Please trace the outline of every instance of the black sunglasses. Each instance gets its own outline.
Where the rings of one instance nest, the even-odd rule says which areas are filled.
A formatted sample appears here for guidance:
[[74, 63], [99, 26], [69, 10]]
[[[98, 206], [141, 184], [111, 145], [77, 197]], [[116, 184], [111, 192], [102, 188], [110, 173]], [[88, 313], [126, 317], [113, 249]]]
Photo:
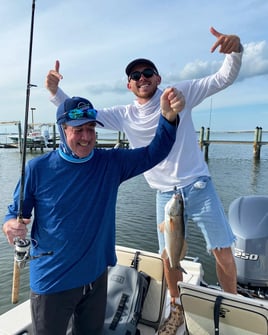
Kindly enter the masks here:
[[141, 77], [142, 74], [145, 78], [151, 78], [154, 74], [157, 75], [159, 74], [154, 70], [150, 68], [147, 68], [142, 71], [136, 71], [132, 72], [129, 76], [129, 80], [131, 80], [138, 81]]

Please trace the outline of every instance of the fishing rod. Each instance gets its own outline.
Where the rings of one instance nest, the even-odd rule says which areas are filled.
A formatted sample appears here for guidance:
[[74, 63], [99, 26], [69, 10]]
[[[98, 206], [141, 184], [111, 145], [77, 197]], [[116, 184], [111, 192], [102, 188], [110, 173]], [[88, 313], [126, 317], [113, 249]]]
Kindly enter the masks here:
[[[28, 123], [28, 119], [30, 96], [30, 91], [31, 87], [37, 87], [31, 84], [31, 70], [32, 52], [33, 38], [34, 22], [35, 4], [35, 0], [32, 0], [32, 12], [31, 19], [30, 38], [29, 50], [28, 65], [28, 73], [27, 77], [26, 98], [25, 112], [24, 127], [24, 132], [22, 153], [21, 162], [21, 168], [20, 189], [19, 202], [18, 221], [23, 223], [23, 209], [24, 197], [25, 175], [25, 169], [26, 155], [27, 145]], [[13, 271], [12, 298], [12, 304], [18, 303], [20, 280], [20, 269], [23, 268], [29, 256], [30, 242], [28, 239], [22, 239], [18, 237], [14, 239], [15, 251]]]

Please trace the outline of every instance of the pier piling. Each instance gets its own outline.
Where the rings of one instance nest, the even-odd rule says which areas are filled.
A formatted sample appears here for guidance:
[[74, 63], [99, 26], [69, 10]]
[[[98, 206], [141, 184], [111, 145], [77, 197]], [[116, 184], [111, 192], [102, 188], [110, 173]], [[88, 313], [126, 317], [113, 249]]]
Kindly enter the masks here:
[[[261, 154], [261, 149], [262, 145], [267, 145], [268, 143], [267, 141], [262, 141], [262, 127], [256, 127], [255, 130], [254, 140], [252, 141], [243, 141], [221, 140], [210, 140], [210, 128], [206, 129], [206, 135], [205, 133], [204, 127], [201, 127], [200, 132], [199, 140], [199, 144], [201, 151], [204, 151], [204, 159], [207, 161], [209, 157], [209, 145], [212, 144], [253, 144], [253, 158], [256, 160], [260, 160]], [[206, 138], [204, 140], [205, 134]]]
[[253, 146], [253, 155], [255, 160], [259, 160], [260, 159], [260, 155], [262, 143], [262, 128], [260, 127], [256, 127], [255, 132], [255, 136]]

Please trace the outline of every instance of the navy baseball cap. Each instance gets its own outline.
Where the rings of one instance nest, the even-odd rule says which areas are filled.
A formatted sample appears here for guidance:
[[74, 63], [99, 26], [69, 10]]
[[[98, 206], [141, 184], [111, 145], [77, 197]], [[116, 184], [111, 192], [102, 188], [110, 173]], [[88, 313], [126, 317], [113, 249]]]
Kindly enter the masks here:
[[128, 64], [125, 70], [125, 71], [128, 77], [130, 75], [134, 67], [136, 67], [138, 65], [149, 65], [147, 66], [155, 70], [157, 73], [158, 75], [158, 71], [154, 63], [151, 61], [147, 59], [143, 58], [139, 58], [132, 61]]
[[102, 122], [101, 122], [96, 119], [97, 115], [97, 111], [94, 108], [90, 101], [84, 98], [78, 97], [67, 98], [58, 108], [57, 111], [57, 124], [61, 125], [63, 123], [73, 127], [82, 125], [89, 122], [95, 122], [100, 125], [104, 126]]

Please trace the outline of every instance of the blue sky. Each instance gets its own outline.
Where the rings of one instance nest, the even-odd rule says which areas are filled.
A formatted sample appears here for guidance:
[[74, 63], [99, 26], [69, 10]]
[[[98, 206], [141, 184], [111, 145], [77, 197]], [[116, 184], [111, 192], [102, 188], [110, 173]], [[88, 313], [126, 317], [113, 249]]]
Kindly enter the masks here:
[[[44, 85], [45, 77], [50, 68], [54, 67], [55, 60], [59, 59], [61, 63], [61, 72], [64, 77], [60, 86], [70, 95], [77, 95], [89, 98], [97, 108], [133, 102], [134, 97], [126, 88], [125, 65], [134, 58], [142, 57], [149, 58], [157, 65], [162, 77], [161, 89], [171, 85], [181, 80], [201, 77], [212, 73], [219, 68], [224, 56], [216, 52], [210, 54], [210, 48], [216, 39], [209, 33], [209, 27], [213, 26], [221, 32], [239, 35], [245, 51], [240, 75], [234, 84], [222, 92], [206, 100], [193, 110], [193, 117], [196, 129], [210, 126], [213, 131], [228, 130], [253, 130], [257, 126], [261, 126], [264, 130], [268, 130], [268, 22], [268, 1], [260, 0], [190, 0], [186, 1], [172, 0], [89, 0], [36, 0], [35, 5], [35, 15], [31, 75], [31, 83], [39, 86], [30, 90], [30, 107], [35, 107], [34, 122], [55, 122], [55, 108], [49, 101], [49, 94]], [[24, 121], [32, 4], [32, 0], [1, 0], [0, 14], [1, 24], [0, 38], [2, 45], [0, 56], [1, 68], [0, 86], [1, 92], [1, 104], [0, 121]], [[31, 122], [31, 112], [28, 120]]]

